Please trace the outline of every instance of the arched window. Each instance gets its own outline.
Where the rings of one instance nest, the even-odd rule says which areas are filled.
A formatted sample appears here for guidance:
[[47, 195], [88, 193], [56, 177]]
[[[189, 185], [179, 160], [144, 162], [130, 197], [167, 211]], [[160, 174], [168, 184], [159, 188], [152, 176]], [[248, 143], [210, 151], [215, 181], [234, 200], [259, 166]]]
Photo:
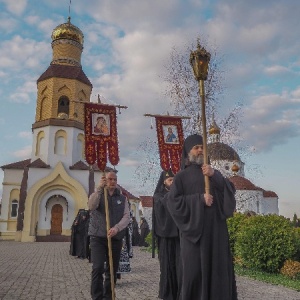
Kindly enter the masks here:
[[11, 205], [11, 217], [13, 218], [17, 217], [18, 213], [18, 200], [12, 200]]
[[84, 147], [85, 143], [84, 139], [84, 135], [80, 133], [79, 135], [78, 133], [77, 140], [77, 152], [80, 160], [83, 160], [85, 156], [85, 152]]
[[65, 155], [67, 152], [67, 135], [65, 131], [63, 130], [58, 130], [55, 135], [55, 140], [54, 153], [60, 155]]
[[58, 101], [58, 114], [61, 113], [67, 113], [65, 114], [69, 115], [69, 101], [68, 97], [64, 96], [61, 96]]
[[38, 156], [43, 153], [45, 152], [43, 151], [47, 150], [45, 148], [45, 135], [44, 131], [40, 131], [37, 135], [36, 148], [35, 155]]

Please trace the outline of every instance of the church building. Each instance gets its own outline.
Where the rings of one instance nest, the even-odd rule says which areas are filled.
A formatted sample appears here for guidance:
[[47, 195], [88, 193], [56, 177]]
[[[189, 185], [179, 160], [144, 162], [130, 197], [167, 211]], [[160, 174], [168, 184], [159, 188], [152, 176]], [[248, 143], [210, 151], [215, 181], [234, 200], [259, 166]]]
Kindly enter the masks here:
[[0, 239], [30, 242], [53, 236], [60, 237], [60, 241], [70, 236], [72, 223], [79, 209], [87, 209], [88, 196], [94, 191], [94, 183], [99, 181], [102, 174], [96, 166], [88, 166], [84, 161], [84, 103], [90, 102], [92, 84], [83, 71], [81, 64], [81, 57], [83, 49], [84, 37], [82, 31], [71, 23], [69, 18], [67, 22], [56, 27], [52, 33], [52, 60], [48, 68], [37, 80], [37, 93], [35, 121], [32, 125], [33, 140], [31, 157], [25, 160], [5, 165], [1, 167], [4, 172], [2, 202], [0, 221]]
[[208, 153], [210, 160], [212, 166], [219, 171], [233, 183], [236, 189], [235, 199], [236, 198], [236, 212], [255, 214], [279, 214], [278, 201], [278, 197], [276, 193], [272, 191], [267, 191], [254, 185], [249, 179], [245, 178], [244, 165], [236, 151], [228, 145], [220, 142], [220, 129], [217, 125], [213, 119], [212, 125], [210, 126], [209, 133]]

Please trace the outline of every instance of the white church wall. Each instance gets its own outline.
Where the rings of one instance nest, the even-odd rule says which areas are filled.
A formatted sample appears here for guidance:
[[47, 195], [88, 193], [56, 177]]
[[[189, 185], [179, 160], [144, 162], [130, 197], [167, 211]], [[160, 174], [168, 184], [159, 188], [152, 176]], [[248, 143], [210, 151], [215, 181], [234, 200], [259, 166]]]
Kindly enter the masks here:
[[26, 189], [28, 190], [36, 183], [40, 180], [48, 176], [53, 170], [52, 168], [29, 168], [28, 178], [27, 185], [28, 188]]
[[88, 184], [89, 182], [89, 171], [87, 170], [71, 170], [68, 168], [66, 170], [70, 176], [80, 183], [84, 188], [87, 194], [88, 194], [89, 188]]
[[[48, 161], [49, 151], [51, 151], [50, 147], [49, 149], [49, 140], [50, 130], [49, 126], [47, 126], [45, 127], [33, 129], [33, 133], [32, 148], [31, 157], [32, 161], [34, 161], [39, 158], [43, 161], [48, 164]], [[38, 153], [37, 150], [38, 136], [40, 132], [43, 132], [43, 136], [44, 136], [40, 145]]]
[[259, 204], [262, 198], [263, 198], [262, 193], [263, 192], [258, 190], [253, 191], [243, 190], [238, 190], [235, 195], [236, 201], [236, 210], [239, 212], [244, 213], [248, 211], [252, 211], [256, 213], [261, 213], [259, 210]]
[[[53, 126], [45, 126], [45, 127], [34, 129], [34, 134], [32, 150], [32, 161], [36, 160], [37, 158], [41, 158], [45, 163], [51, 166], [55, 165], [60, 161], [69, 166], [73, 165], [80, 160], [82, 160], [82, 152], [80, 153], [78, 145], [78, 134], [83, 134], [82, 130], [73, 127]], [[45, 136], [43, 144], [42, 146], [43, 148], [37, 156], [36, 151], [37, 136], [40, 131], [44, 131]], [[57, 138], [57, 132], [61, 131], [66, 134], [60, 134]]]
[[[9, 169], [5, 169], [4, 173], [3, 184], [2, 193], [1, 212], [0, 219], [2, 220], [6, 220], [9, 218], [10, 202], [10, 197], [11, 191], [15, 189], [20, 190], [22, 178], [23, 176], [23, 170]], [[8, 230], [7, 229], [7, 223], [1, 222], [0, 223], [0, 232]], [[19, 202], [19, 199], [15, 199], [18, 200]]]
[[21, 170], [17, 169], [5, 169], [4, 173], [3, 184], [12, 184], [10, 183], [16, 184], [20, 184], [22, 180], [23, 176], [23, 174], [24, 170], [22, 168]]
[[261, 213], [264, 214], [279, 214], [278, 202], [278, 198], [274, 197], [266, 197], [268, 198], [263, 198], [260, 204], [261, 209]]

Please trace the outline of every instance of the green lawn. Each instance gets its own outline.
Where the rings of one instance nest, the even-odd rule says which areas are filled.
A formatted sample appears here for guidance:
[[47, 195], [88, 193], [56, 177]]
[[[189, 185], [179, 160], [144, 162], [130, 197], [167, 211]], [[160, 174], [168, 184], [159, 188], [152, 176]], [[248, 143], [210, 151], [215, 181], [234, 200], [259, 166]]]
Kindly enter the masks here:
[[248, 277], [261, 281], [277, 285], [281, 285], [295, 290], [300, 291], [300, 280], [298, 279], [291, 279], [281, 274], [273, 274], [255, 270], [248, 269], [238, 266], [240, 265], [235, 265], [235, 271], [236, 275]]

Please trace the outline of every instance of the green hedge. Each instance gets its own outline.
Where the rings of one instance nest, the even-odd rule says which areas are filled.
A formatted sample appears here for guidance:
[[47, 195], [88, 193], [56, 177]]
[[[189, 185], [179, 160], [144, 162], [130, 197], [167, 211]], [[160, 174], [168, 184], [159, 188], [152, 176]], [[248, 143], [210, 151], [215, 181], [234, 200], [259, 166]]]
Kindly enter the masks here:
[[296, 253], [295, 231], [291, 225], [289, 220], [282, 216], [274, 215], [267, 215], [263, 216], [260, 215], [247, 218], [243, 221], [243, 226], [240, 227], [238, 232], [236, 235], [236, 242], [234, 248], [236, 255], [241, 258], [245, 266], [259, 270], [270, 272], [278, 272], [286, 260], [292, 258]]
[[236, 242], [238, 233], [240, 230], [241, 226], [243, 226], [244, 222], [247, 218], [248, 217], [244, 214], [240, 213], [234, 213], [234, 216], [230, 218], [227, 219], [227, 225], [229, 234], [229, 238], [231, 251], [233, 256], [236, 254], [235, 247]]

